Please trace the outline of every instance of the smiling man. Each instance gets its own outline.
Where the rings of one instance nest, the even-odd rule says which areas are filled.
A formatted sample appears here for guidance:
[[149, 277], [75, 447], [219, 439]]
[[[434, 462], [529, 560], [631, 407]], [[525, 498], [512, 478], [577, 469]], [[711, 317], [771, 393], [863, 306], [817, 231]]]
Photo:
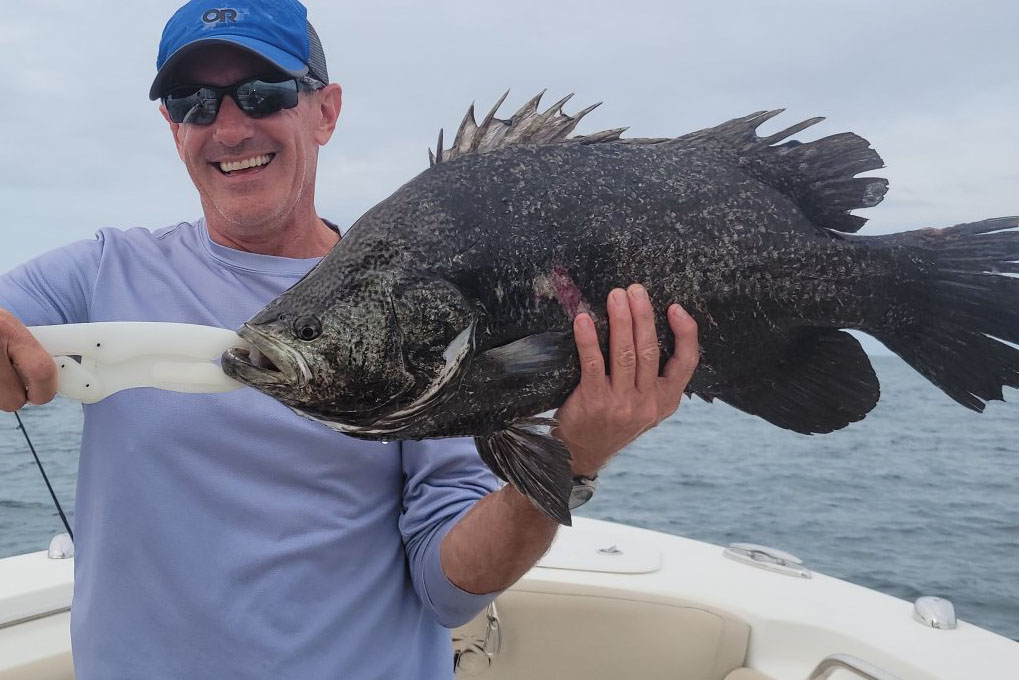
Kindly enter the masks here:
[[[499, 488], [468, 440], [376, 443], [346, 438], [252, 390], [193, 396], [144, 388], [122, 392], [86, 407], [75, 514], [77, 551], [72, 619], [73, 653], [78, 680], [189, 678], [450, 678], [453, 672], [449, 629], [469, 619], [532, 566], [553, 538], [557, 527], [511, 487]], [[341, 88], [329, 83], [324, 54], [303, 6], [291, 0], [253, 0], [226, 8], [192, 1], [173, 14], [163, 33], [151, 97], [159, 100], [179, 153], [201, 197], [204, 217], [161, 229], [101, 230], [95, 240], [75, 243], [42, 256], [0, 277], [0, 409], [50, 401], [55, 391], [55, 366], [24, 326], [121, 320], [172, 321], [235, 328], [307, 273], [340, 239], [338, 229], [318, 216], [314, 204], [317, 155], [333, 134], [341, 106]], [[676, 304], [668, 315], [677, 346], [661, 377], [651, 306], [640, 285], [610, 295], [610, 378], [589, 315], [578, 315], [574, 329], [583, 370], [581, 384], [558, 413], [559, 434], [571, 452], [579, 499], [589, 497], [598, 471], [618, 450], [675, 410], [697, 361], [696, 326]]]
[[[275, 3], [256, 4], [236, 10], [205, 11], [201, 2], [183, 7], [166, 26], [158, 58], [159, 71], [150, 91], [150, 98], [162, 98], [162, 111], [170, 125], [180, 157], [198, 190], [210, 235], [215, 242], [236, 249], [296, 258], [322, 256], [338, 239], [338, 233], [315, 214], [314, 195], [318, 151], [332, 136], [341, 107], [341, 86], [328, 83], [325, 60], [318, 38], [298, 4], [284, 3], [273, 13], [264, 10]], [[203, 11], [200, 29], [194, 16]], [[305, 97], [305, 106], [297, 106], [303, 93]]]

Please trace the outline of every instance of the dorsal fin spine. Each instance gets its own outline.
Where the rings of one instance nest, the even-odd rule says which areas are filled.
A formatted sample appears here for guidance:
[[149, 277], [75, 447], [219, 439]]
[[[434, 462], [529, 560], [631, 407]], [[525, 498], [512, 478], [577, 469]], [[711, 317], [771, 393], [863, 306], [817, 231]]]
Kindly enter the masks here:
[[443, 162], [444, 158], [443, 143], [443, 129], [440, 128], [436, 148], [436, 152], [432, 164], [433, 165]]
[[451, 147], [444, 150], [441, 129], [436, 153], [429, 158], [432, 165], [450, 161], [463, 155], [485, 153], [517, 144], [532, 145], [568, 143], [582, 144], [623, 143], [631, 145], [661, 145], [679, 149], [684, 147], [718, 153], [749, 174], [781, 191], [797, 202], [804, 213], [819, 226], [838, 231], [855, 232], [866, 222], [865, 218], [849, 214], [852, 209], [875, 206], [887, 191], [887, 180], [872, 177], [856, 178], [855, 174], [883, 167], [883, 162], [866, 140], [852, 133], [842, 133], [805, 143], [784, 140], [822, 121], [822, 117], [811, 118], [764, 137], [757, 136], [757, 129], [764, 123], [782, 113], [783, 109], [763, 110], [676, 138], [621, 139], [624, 128], [605, 130], [584, 136], [569, 137], [581, 120], [602, 103], [595, 103], [570, 116], [561, 110], [573, 95], [567, 95], [543, 113], [538, 112], [544, 89], [526, 102], [507, 120], [497, 118], [496, 113], [509, 94], [508, 89], [478, 125], [475, 120], [473, 103], [465, 115]]
[[488, 128], [494, 118], [497, 111], [508, 97], [510, 90], [507, 89], [495, 104], [486, 115], [480, 127], [484, 129]]
[[475, 121], [474, 110], [474, 103], [472, 102], [459, 127], [453, 142], [453, 148], [470, 148], [473, 144], [477, 135], [478, 127]]
[[[547, 144], [564, 142], [583, 117], [599, 106], [600, 102], [592, 105], [571, 116], [563, 112], [562, 107], [573, 97], [571, 93], [559, 100], [543, 113], [539, 113], [539, 104], [545, 89], [526, 102], [506, 121], [495, 116], [509, 94], [508, 89], [485, 116], [480, 124], [476, 123], [474, 103], [470, 106], [459, 127], [450, 149], [442, 149], [442, 134], [435, 153], [429, 153], [430, 165], [447, 162], [464, 155], [475, 153], [484, 153], [516, 144]], [[611, 131], [606, 131], [602, 137], [588, 136], [583, 143], [616, 139], [623, 128]]]

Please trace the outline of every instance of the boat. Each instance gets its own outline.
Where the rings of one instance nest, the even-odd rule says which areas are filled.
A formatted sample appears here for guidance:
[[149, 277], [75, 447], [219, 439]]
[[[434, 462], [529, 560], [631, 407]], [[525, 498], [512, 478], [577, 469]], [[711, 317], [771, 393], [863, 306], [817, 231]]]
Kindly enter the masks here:
[[[765, 546], [741, 543], [725, 547], [630, 526], [578, 517], [573, 527], [562, 527], [553, 545], [536, 566], [468, 624], [451, 631], [456, 678], [588, 680], [666, 680], [967, 680], [1016, 677], [1019, 667], [1019, 643], [956, 618], [949, 600], [924, 596], [912, 603], [813, 571], [793, 555]], [[68, 680], [74, 678], [69, 630], [73, 573], [73, 545], [65, 533], [55, 537], [48, 550], [0, 559], [0, 680]]]
[[[590, 680], [629, 678], [683, 680], [966, 680], [1019, 677], [1019, 643], [956, 618], [951, 601], [926, 595], [912, 603], [816, 572], [794, 555], [771, 547], [744, 542], [722, 546], [620, 524], [578, 517], [572, 527], [562, 527], [550, 549], [530, 571], [469, 623], [450, 632], [456, 678]], [[128, 387], [145, 386], [196, 392], [226, 391], [239, 387], [210, 362], [240, 339], [230, 331], [175, 324], [111, 323], [32, 328], [33, 333], [55, 357], [78, 356], [80, 361], [58, 362], [58, 391], [87, 403]], [[0, 559], [0, 680], [62, 680], [74, 677], [69, 629], [73, 578], [73, 544], [66, 533], [55, 537], [47, 550]]]

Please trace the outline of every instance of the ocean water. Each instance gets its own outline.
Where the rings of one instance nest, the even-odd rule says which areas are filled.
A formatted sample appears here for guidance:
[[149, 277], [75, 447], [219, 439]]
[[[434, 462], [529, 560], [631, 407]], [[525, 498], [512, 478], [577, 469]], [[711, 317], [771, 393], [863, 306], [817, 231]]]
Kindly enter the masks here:
[[[921, 595], [938, 595], [953, 600], [959, 618], [1019, 640], [1019, 391], [1008, 392], [1011, 403], [994, 402], [980, 415], [954, 403], [895, 357], [873, 358], [882, 386], [881, 403], [861, 422], [830, 435], [806, 436], [784, 431], [724, 405], [685, 400], [676, 415], [629, 447], [603, 472], [598, 495], [579, 514], [654, 529], [723, 545], [736, 540], [761, 543], [795, 553], [812, 569], [911, 601]], [[62, 526], [12, 414], [0, 414], [0, 557], [43, 549]], [[66, 511], [72, 513], [82, 409], [77, 403], [59, 399], [50, 405], [25, 409], [22, 416]]]

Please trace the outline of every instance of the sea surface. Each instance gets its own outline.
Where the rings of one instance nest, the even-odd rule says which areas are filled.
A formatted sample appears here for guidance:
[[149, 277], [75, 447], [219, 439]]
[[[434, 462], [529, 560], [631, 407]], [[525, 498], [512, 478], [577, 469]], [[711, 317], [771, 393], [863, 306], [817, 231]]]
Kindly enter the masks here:
[[[1006, 393], [1011, 403], [993, 402], [982, 415], [954, 403], [895, 357], [877, 357], [873, 361], [882, 383], [881, 403], [863, 421], [831, 435], [807, 436], [790, 433], [724, 405], [685, 400], [676, 415], [629, 447], [602, 474], [597, 496], [577, 514], [645, 527], [719, 544], [744, 541], [769, 545], [797, 554], [812, 569], [911, 601], [922, 594], [951, 598], [959, 618], [1019, 640], [1019, 390]], [[62, 526], [13, 415], [0, 412], [0, 557], [44, 549]], [[60, 399], [47, 406], [26, 408], [21, 414], [65, 510], [73, 516], [74, 486], [82, 415], [78, 403]]]

